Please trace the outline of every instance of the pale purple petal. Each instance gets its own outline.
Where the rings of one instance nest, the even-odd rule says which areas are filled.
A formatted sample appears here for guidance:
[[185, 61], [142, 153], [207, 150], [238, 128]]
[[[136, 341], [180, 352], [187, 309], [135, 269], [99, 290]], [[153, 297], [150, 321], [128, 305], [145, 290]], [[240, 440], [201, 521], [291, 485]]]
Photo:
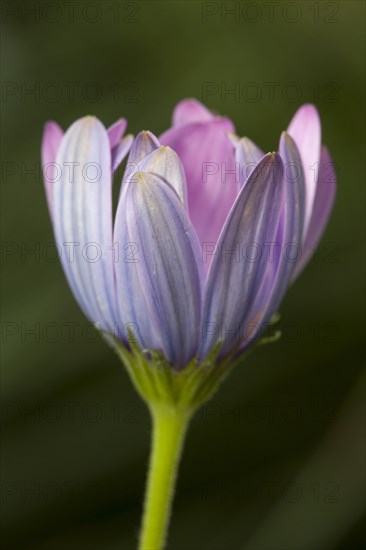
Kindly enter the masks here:
[[235, 131], [232, 123], [227, 119], [215, 117], [211, 122], [189, 124], [171, 129], [164, 133], [160, 138], [162, 144], [170, 146], [178, 155], [183, 165], [187, 182], [188, 204], [191, 219], [202, 245], [205, 246], [209, 243], [216, 243], [223, 225], [238, 192], [239, 184], [239, 176], [236, 166], [233, 148], [227, 133]]
[[112, 150], [112, 166], [114, 171], [115, 171], [127, 155], [129, 152], [132, 145], [134, 139], [133, 135], [127, 135], [121, 140], [119, 144], [115, 146]]
[[292, 137], [287, 133], [283, 131], [280, 141], [279, 151], [284, 164], [284, 194], [282, 215], [284, 219], [284, 234], [283, 245], [285, 248], [282, 252], [284, 263], [283, 269], [278, 275], [284, 290], [280, 292], [281, 298], [285, 289], [288, 285], [297, 261], [301, 254], [302, 239], [304, 226], [306, 202], [306, 189], [304, 169], [298, 148]]
[[61, 261], [70, 285], [82, 308], [91, 321], [98, 324], [105, 330], [109, 330], [116, 321], [116, 302], [113, 264], [112, 239], [111, 160], [110, 146], [107, 132], [99, 120], [93, 117], [86, 117], [75, 122], [67, 131], [58, 150], [56, 161], [62, 172], [61, 178], [54, 187], [54, 226], [56, 241], [61, 249]]
[[275, 237], [272, 241], [270, 254], [267, 255], [267, 263], [260, 288], [256, 296], [248, 317], [251, 321], [251, 325], [247, 331], [241, 349], [246, 348], [252, 340], [261, 335], [267, 323], [276, 311], [288, 287], [298, 259], [301, 252], [301, 240], [303, 228], [305, 205], [305, 187], [303, 167], [297, 146], [292, 138], [284, 131], [281, 136], [279, 149], [284, 166], [284, 172], [280, 222]]
[[240, 188], [243, 186], [250, 174], [261, 159], [264, 155], [263, 151], [258, 147], [248, 138], [244, 137], [239, 140], [235, 143], [235, 161], [239, 164], [240, 176]]
[[288, 132], [294, 140], [299, 150], [304, 169], [305, 181], [305, 198], [306, 204], [305, 208], [304, 231], [304, 235], [306, 235], [311, 219], [316, 190], [317, 175], [319, 168], [321, 141], [321, 127], [319, 115], [316, 107], [310, 104], [305, 104], [296, 112], [288, 127]]
[[135, 138], [130, 151], [128, 162], [136, 165], [147, 155], [159, 147], [160, 143], [158, 139], [152, 132], [148, 131], [141, 131]]
[[144, 130], [137, 135], [134, 140], [131, 147], [129, 155], [125, 172], [123, 178], [123, 182], [125, 182], [129, 179], [136, 173], [139, 171], [139, 162], [149, 154], [159, 148], [160, 144], [159, 140], [152, 132]]
[[336, 191], [336, 174], [332, 160], [326, 147], [324, 145], [321, 150], [320, 165], [317, 186], [312, 215], [306, 237], [302, 247], [302, 254], [296, 266], [293, 279], [297, 278], [313, 254], [315, 249], [318, 245], [328, 221], [334, 203]]
[[123, 324], [131, 323], [137, 327], [137, 338], [141, 346], [150, 349], [160, 349], [176, 368], [185, 366], [195, 353], [199, 337], [197, 329], [200, 320], [201, 294], [200, 253], [197, 238], [185, 209], [174, 190], [157, 176], [139, 172], [126, 182], [118, 207], [115, 226], [115, 240], [133, 247], [135, 252], [134, 256], [117, 264], [116, 269], [118, 296]]
[[266, 243], [271, 242], [276, 234], [280, 217], [283, 182], [283, 167], [281, 159], [276, 153], [266, 155], [252, 172], [234, 204], [220, 236], [218, 246], [210, 267], [204, 298], [202, 324], [202, 338], [199, 355], [204, 358], [218, 340], [222, 341], [221, 355], [223, 356], [242, 341], [247, 326], [252, 320], [249, 316], [252, 304], [261, 286], [267, 264]]
[[110, 144], [110, 148], [113, 149], [118, 146], [125, 131], [127, 126], [127, 120], [123, 118], [117, 121], [112, 125], [109, 127], [107, 131]]
[[143, 172], [147, 172], [158, 176], [174, 188], [182, 203], [187, 207], [187, 194], [185, 174], [182, 164], [178, 156], [170, 147], [165, 146], [161, 146], [152, 152], [139, 162], [139, 171]]
[[284, 131], [280, 140], [280, 154], [284, 164], [284, 174], [280, 222], [274, 239], [271, 244], [271, 252], [267, 256], [267, 263], [260, 288], [256, 296], [248, 317], [251, 321], [251, 325], [247, 330], [241, 349], [242, 350], [248, 346], [252, 340], [261, 335], [267, 324], [276, 311], [288, 287], [298, 259], [301, 252], [301, 240], [303, 229], [305, 202], [304, 198], [305, 190], [303, 167], [297, 147], [292, 138]]
[[114, 227], [114, 239], [118, 252], [118, 259], [115, 266], [117, 297], [117, 302], [122, 322], [120, 329], [119, 338], [128, 345], [129, 336], [128, 331], [132, 332], [134, 338], [142, 348], [162, 349], [162, 340], [153, 317], [148, 313], [148, 297], [145, 296], [137, 271], [138, 266], [133, 264], [141, 263], [143, 251], [140, 242], [136, 240], [127, 223], [127, 206], [126, 195], [128, 187], [136, 174], [123, 183], [120, 194]]
[[57, 123], [53, 121], [50, 121], [46, 123], [44, 130], [41, 149], [42, 163], [44, 182], [48, 206], [51, 217], [52, 217], [52, 206], [53, 202], [52, 197], [53, 190], [52, 187], [55, 183], [58, 176], [58, 172], [56, 164], [56, 155], [63, 135], [63, 131]]
[[197, 100], [192, 98], [183, 100], [175, 107], [173, 114], [173, 126], [176, 127], [196, 122], [207, 122], [213, 120], [215, 117], [204, 105]]

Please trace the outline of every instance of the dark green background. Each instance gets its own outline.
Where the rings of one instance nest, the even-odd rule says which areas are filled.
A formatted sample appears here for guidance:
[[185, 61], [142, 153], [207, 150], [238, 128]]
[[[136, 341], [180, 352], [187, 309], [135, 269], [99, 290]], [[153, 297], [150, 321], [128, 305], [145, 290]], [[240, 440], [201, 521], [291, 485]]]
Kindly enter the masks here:
[[[276, 149], [279, 135], [302, 102], [315, 101], [321, 114], [324, 142], [328, 145], [337, 166], [338, 190], [335, 208], [317, 257], [288, 293], [281, 308], [283, 337], [279, 343], [254, 352], [243, 367], [234, 372], [210, 404], [199, 412], [192, 425], [182, 463], [168, 548], [176, 550], [313, 550], [361, 547], [364, 531], [362, 516], [365, 502], [364, 468], [365, 446], [363, 405], [364, 307], [364, 253], [365, 179], [363, 158], [364, 124], [365, 3], [361, 1], [280, 3], [270, 23], [265, 2], [229, 2], [241, 12], [225, 19], [224, 2], [209, 3], [218, 12], [203, 22], [202, 2], [76, 2], [73, 22], [64, 2], [2, 2], [2, 200], [3, 245], [2, 332], [3, 357], [1, 386], [4, 445], [2, 449], [2, 499], [4, 548], [95, 550], [136, 548], [149, 444], [149, 417], [114, 353], [87, 328], [86, 321], [73, 298], [58, 262], [46, 261], [53, 238], [39, 169], [42, 126], [47, 119], [56, 119], [64, 128], [81, 115], [96, 114], [107, 126], [120, 116], [126, 116], [133, 134], [144, 128], [159, 134], [169, 126], [172, 109], [182, 97], [202, 97], [203, 83], [212, 82], [220, 88], [238, 85], [244, 94], [238, 98], [215, 93], [206, 98], [208, 107], [234, 119], [239, 135], [248, 135], [266, 150]], [[277, 82], [273, 99], [268, 98], [268, 82]], [[74, 338], [70, 338], [67, 323], [76, 323]], [[293, 82], [302, 97], [293, 100], [294, 87]], [[40, 18], [26, 12], [34, 7]], [[74, 98], [67, 93], [74, 82]]]

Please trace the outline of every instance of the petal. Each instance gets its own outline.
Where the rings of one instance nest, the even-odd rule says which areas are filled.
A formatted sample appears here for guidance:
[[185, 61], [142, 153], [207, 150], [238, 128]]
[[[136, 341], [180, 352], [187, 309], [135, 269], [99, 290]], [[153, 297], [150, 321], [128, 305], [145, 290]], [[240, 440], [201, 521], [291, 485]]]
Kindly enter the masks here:
[[196, 235], [185, 210], [175, 191], [160, 178], [150, 174], [138, 173], [126, 183], [118, 207], [115, 226], [115, 240], [134, 250], [134, 257], [128, 256], [127, 261], [120, 261], [117, 265], [117, 285], [119, 304], [124, 326], [132, 322], [137, 329], [139, 344], [148, 349], [160, 349], [175, 367], [184, 367], [194, 354], [197, 348], [201, 301], [200, 251]]
[[113, 170], [115, 171], [127, 155], [132, 145], [134, 139], [133, 135], [129, 134], [122, 139], [119, 144], [115, 146], [112, 150], [112, 162]]
[[323, 146], [321, 152], [319, 172], [318, 180], [312, 215], [305, 241], [303, 244], [301, 257], [297, 263], [293, 278], [295, 279], [302, 271], [312, 255], [322, 236], [328, 220], [334, 203], [336, 191], [336, 174], [332, 160], [326, 147]]
[[189, 99], [186, 99], [177, 104], [174, 110], [173, 115], [173, 127], [177, 127], [196, 122], [207, 122], [213, 120], [215, 117], [204, 105], [197, 100], [193, 98]]
[[243, 186], [250, 174], [254, 168], [264, 155], [263, 151], [256, 146], [249, 138], [245, 137], [237, 141], [235, 145], [235, 161], [239, 164], [240, 172], [240, 188]]
[[111, 159], [110, 146], [107, 132], [99, 120], [93, 117], [86, 117], [75, 122], [67, 131], [61, 143], [57, 156], [57, 162], [61, 170], [61, 178], [54, 187], [54, 228], [57, 242], [60, 247], [62, 264], [71, 287], [82, 308], [92, 322], [98, 323], [104, 330], [111, 330], [111, 326], [116, 321], [115, 288], [112, 251]]
[[183, 167], [178, 156], [170, 147], [165, 146], [161, 146], [141, 160], [139, 164], [139, 171], [143, 172], [147, 172], [158, 176], [173, 187], [178, 195], [182, 203], [186, 206], [187, 204], [187, 198], [186, 181]]
[[245, 335], [242, 349], [247, 347], [251, 341], [259, 335], [276, 311], [288, 287], [300, 253], [303, 228], [305, 205], [305, 187], [303, 167], [297, 146], [289, 134], [282, 132], [279, 149], [284, 166], [284, 172], [280, 222], [273, 245], [272, 254], [268, 255], [263, 279], [248, 316], [252, 323]]
[[227, 354], [243, 337], [246, 326], [251, 320], [248, 316], [251, 311], [251, 305], [261, 285], [267, 263], [265, 251], [266, 243], [271, 242], [276, 234], [280, 216], [283, 184], [283, 165], [280, 156], [274, 153], [265, 156], [250, 175], [246, 184], [242, 189], [234, 204], [220, 236], [216, 253], [211, 264], [204, 298], [202, 324], [202, 338], [200, 350], [200, 357], [207, 355], [217, 341], [222, 340], [221, 356]]
[[[283, 132], [280, 139], [279, 151], [284, 164], [284, 202], [283, 206], [284, 228], [284, 246], [288, 249], [292, 248], [294, 250], [286, 250], [285, 257], [296, 259], [300, 253], [304, 226], [306, 203], [306, 189], [304, 168], [300, 154], [295, 142], [287, 132]], [[287, 282], [289, 281], [291, 274], [295, 267], [296, 261], [287, 261], [285, 269]]]
[[151, 153], [160, 147], [159, 141], [152, 132], [143, 130], [134, 139], [130, 148], [128, 160], [122, 180], [122, 184], [120, 188], [120, 197], [123, 191], [124, 184], [138, 172], [140, 168], [140, 162]]
[[189, 124], [169, 130], [160, 137], [161, 144], [170, 146], [178, 155], [183, 165], [187, 182], [188, 204], [191, 219], [203, 247], [209, 243], [216, 243], [223, 225], [238, 192], [239, 184], [239, 176], [236, 166], [233, 148], [227, 133], [234, 130], [232, 123], [228, 119], [216, 118], [210, 122]]
[[312, 210], [315, 198], [316, 188], [317, 173], [319, 166], [321, 142], [321, 127], [319, 115], [317, 109], [312, 104], [305, 104], [296, 112], [288, 127], [288, 132], [294, 140], [299, 150], [304, 169], [305, 179], [305, 197], [306, 203], [305, 210], [304, 233], [306, 236], [312, 214]]
[[127, 120], [123, 118], [122, 118], [109, 127], [107, 131], [110, 144], [110, 148], [113, 149], [119, 144], [127, 126]]
[[[285, 236], [284, 242], [285, 246], [294, 244], [293, 256], [296, 257], [299, 253], [301, 249], [301, 241], [303, 232], [305, 216], [305, 209], [306, 205], [305, 200], [305, 174], [299, 150], [291, 136], [286, 132], [282, 132], [280, 143], [280, 153], [284, 166], [284, 178], [285, 182], [284, 189], [284, 195], [283, 216], [285, 220], [284, 226]], [[291, 270], [291, 266], [287, 266], [286, 271]], [[295, 262], [286, 262], [290, 264]]]
[[44, 130], [41, 149], [42, 163], [44, 182], [48, 206], [52, 217], [52, 187], [56, 180], [58, 172], [55, 161], [57, 153], [63, 134], [61, 127], [55, 121], [50, 121], [46, 123]]
[[303, 167], [297, 146], [289, 134], [282, 132], [279, 149], [284, 166], [283, 189], [281, 203], [281, 213], [279, 226], [273, 244], [272, 253], [267, 256], [267, 263], [262, 282], [254, 301], [248, 317], [251, 321], [252, 325], [246, 333], [242, 348], [247, 347], [252, 340], [258, 336], [276, 311], [288, 287], [300, 253], [303, 228], [305, 204], [305, 187]]
[[159, 147], [160, 145], [159, 141], [153, 133], [149, 131], [141, 131], [135, 138], [130, 151], [128, 162], [129, 164], [137, 166], [138, 163], [147, 155]]
[[129, 135], [122, 138], [127, 126], [127, 119], [122, 118], [109, 127], [107, 131], [111, 150], [112, 154], [112, 167], [114, 172], [118, 167], [128, 153], [131, 147], [133, 140], [133, 136]]

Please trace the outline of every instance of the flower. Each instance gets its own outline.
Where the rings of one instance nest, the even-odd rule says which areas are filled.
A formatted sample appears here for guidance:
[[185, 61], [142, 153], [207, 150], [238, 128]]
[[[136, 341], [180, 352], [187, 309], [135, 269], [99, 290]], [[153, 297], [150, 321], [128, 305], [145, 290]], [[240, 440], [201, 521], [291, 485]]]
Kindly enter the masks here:
[[[123, 137], [127, 121], [119, 121], [107, 130], [97, 118], [86, 117], [74, 122], [65, 134], [53, 121], [46, 125], [42, 149], [47, 199], [64, 270], [73, 293], [89, 319], [107, 333], [113, 333], [127, 349], [131, 344], [131, 333], [140, 349], [160, 352], [174, 370], [181, 370], [195, 358], [202, 363], [219, 344], [218, 358], [222, 359], [245, 349], [261, 332], [276, 311], [288, 286], [304, 266], [310, 255], [310, 245], [320, 238], [330, 211], [335, 191], [334, 177], [324, 179], [326, 173], [334, 174], [326, 148], [320, 149], [320, 123], [315, 107], [306, 105], [297, 112], [287, 131], [282, 134], [278, 153], [263, 154], [250, 140], [233, 137], [234, 127], [229, 120], [212, 114], [196, 100], [180, 102], [174, 111], [173, 126], [158, 139], [150, 132], [142, 131], [133, 142], [131, 136]], [[114, 221], [112, 213], [112, 172], [129, 152], [129, 156]], [[306, 253], [299, 259], [283, 254], [288, 244], [297, 251], [303, 245]], [[314, 182], [313, 171], [319, 165], [318, 183]]]

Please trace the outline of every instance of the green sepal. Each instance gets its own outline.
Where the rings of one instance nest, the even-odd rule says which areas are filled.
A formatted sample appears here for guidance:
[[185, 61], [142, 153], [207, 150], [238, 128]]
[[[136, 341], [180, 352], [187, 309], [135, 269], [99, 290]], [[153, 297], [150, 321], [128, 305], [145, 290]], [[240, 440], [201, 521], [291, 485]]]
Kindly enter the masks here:
[[[224, 359], [218, 359], [221, 346], [221, 342], [217, 343], [206, 358], [201, 362], [196, 358], [192, 359], [188, 365], [179, 371], [175, 370], [159, 350], [142, 350], [136, 343], [133, 333], [129, 331], [129, 339], [130, 349], [126, 348], [123, 344], [114, 338], [114, 348], [127, 369], [129, 375], [137, 391], [150, 407], [155, 407], [160, 405], [193, 412], [195, 410], [213, 396], [223, 381], [235, 366], [241, 364], [251, 351], [261, 345], [278, 341], [281, 332], [276, 331], [271, 335], [262, 337], [255, 342], [243, 353], [238, 355], [235, 350]], [[102, 333], [109, 341], [112, 337], [107, 333]]]

